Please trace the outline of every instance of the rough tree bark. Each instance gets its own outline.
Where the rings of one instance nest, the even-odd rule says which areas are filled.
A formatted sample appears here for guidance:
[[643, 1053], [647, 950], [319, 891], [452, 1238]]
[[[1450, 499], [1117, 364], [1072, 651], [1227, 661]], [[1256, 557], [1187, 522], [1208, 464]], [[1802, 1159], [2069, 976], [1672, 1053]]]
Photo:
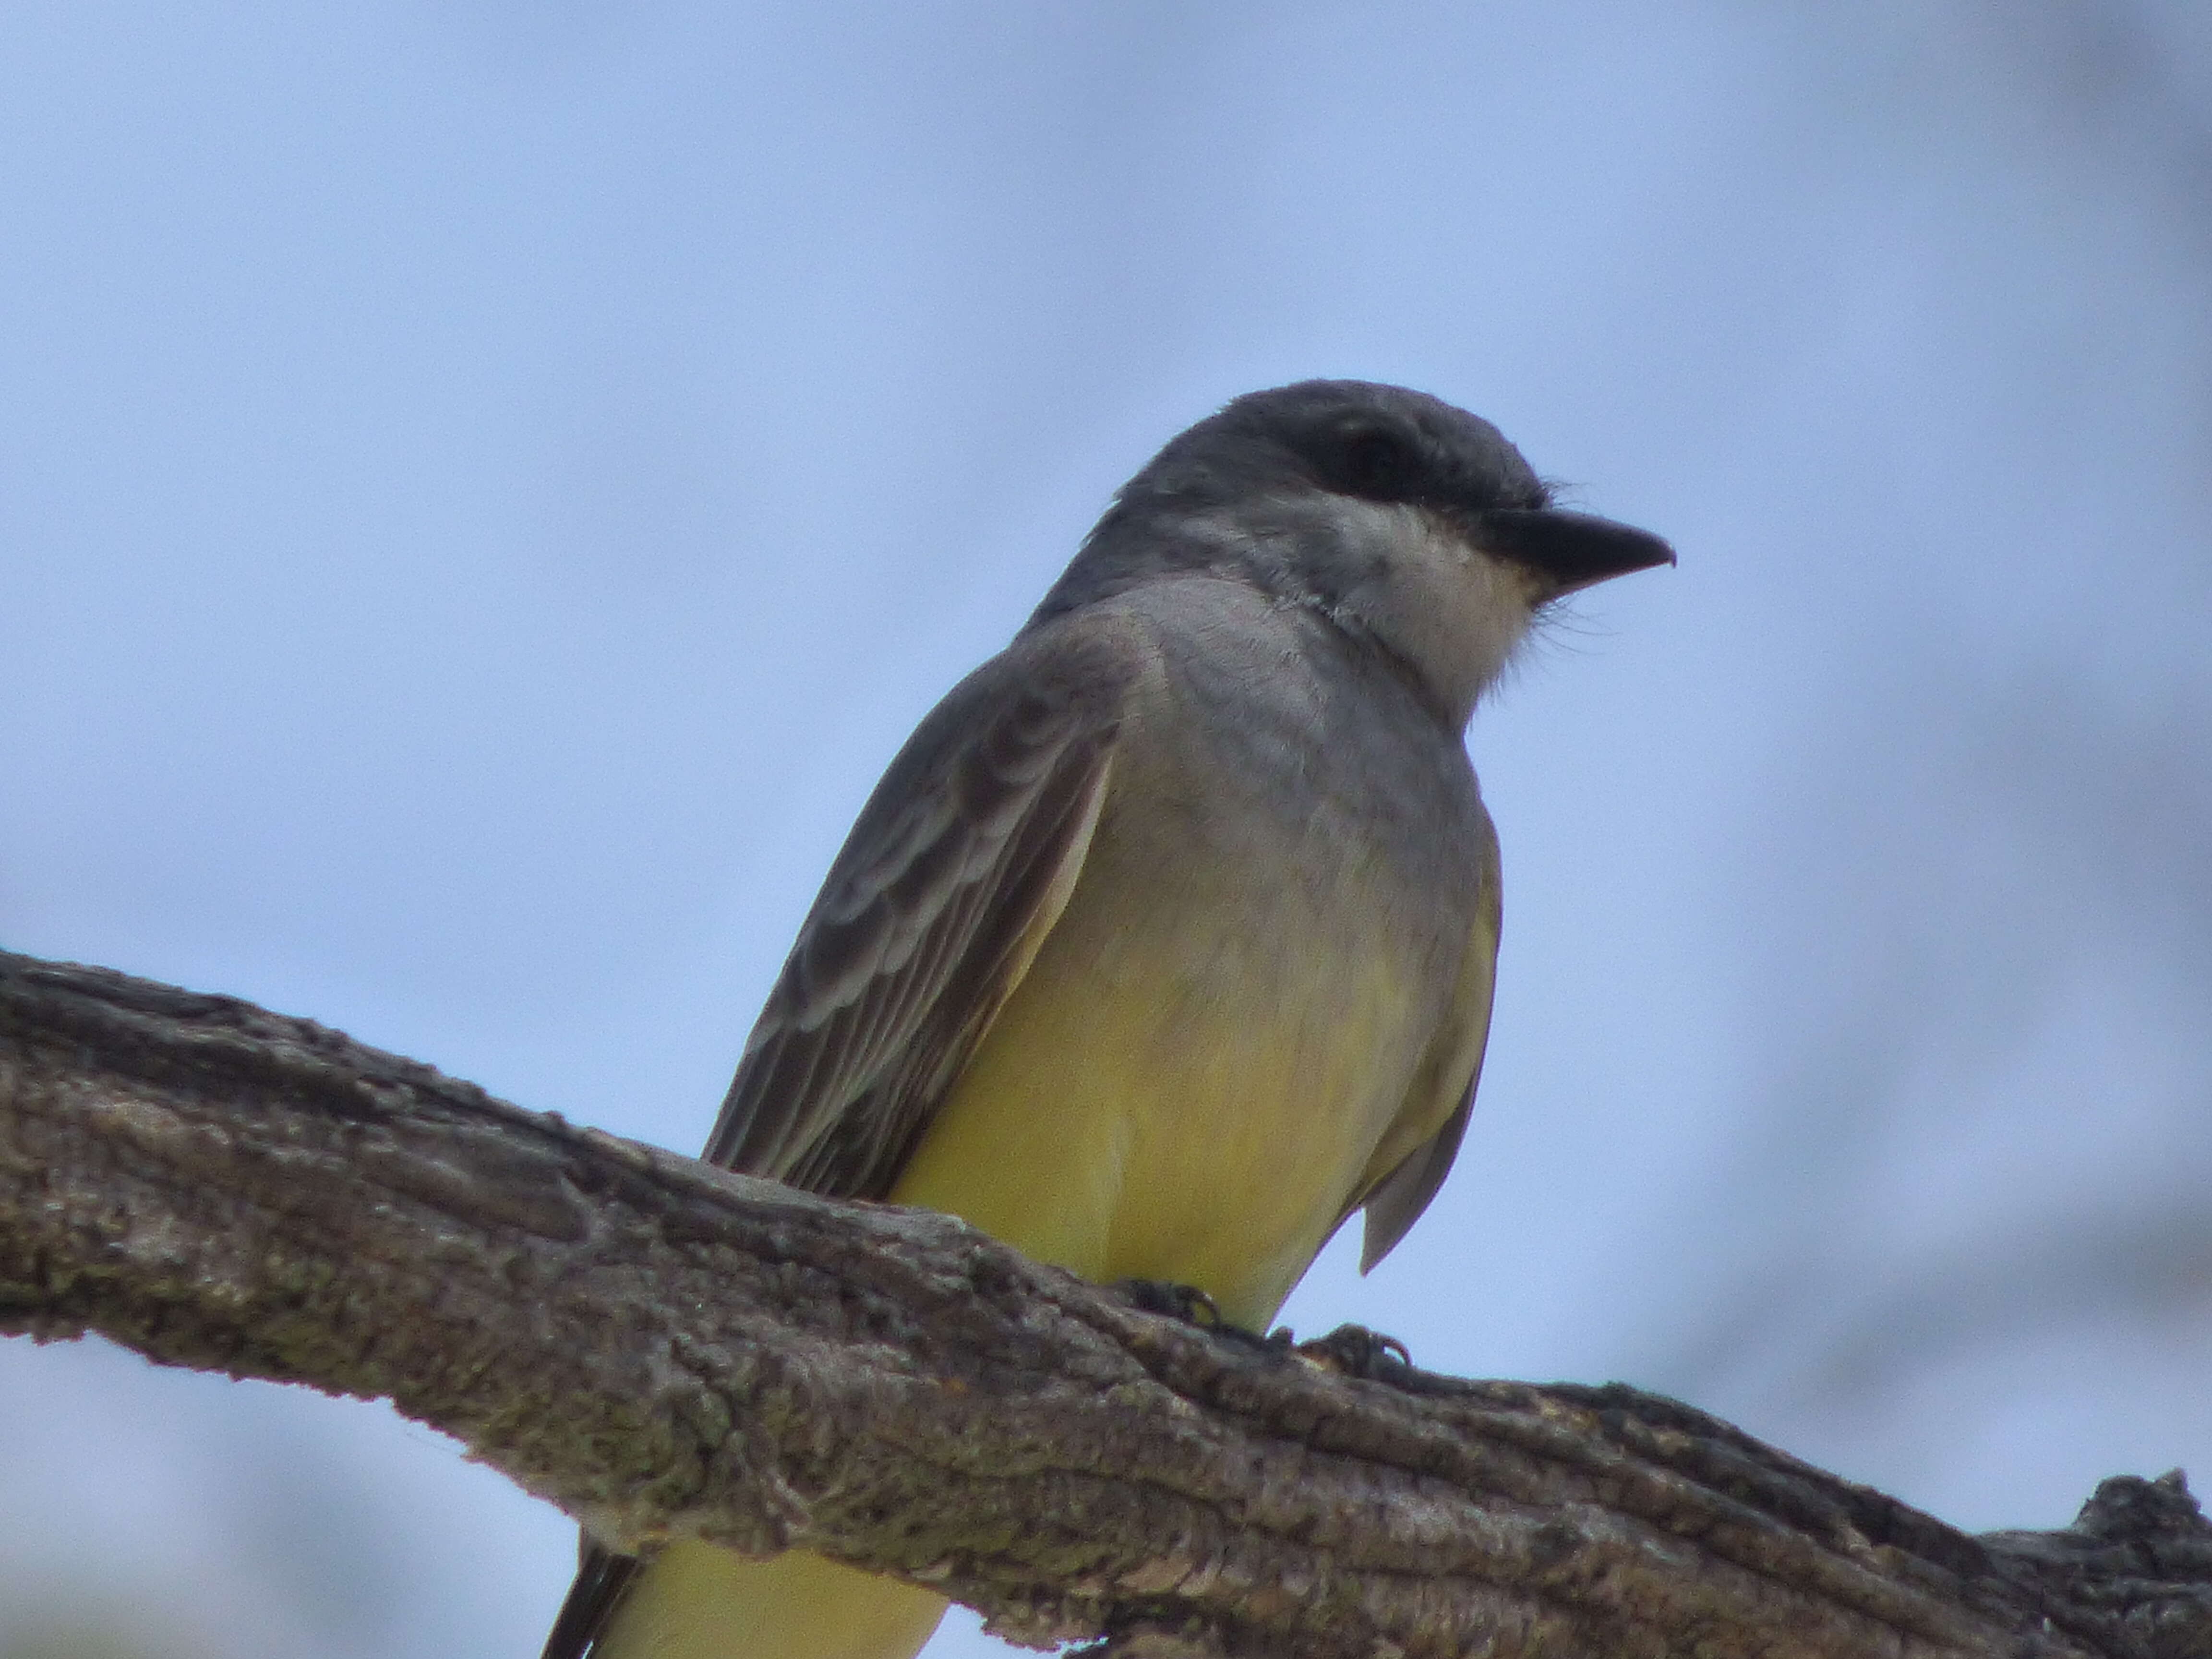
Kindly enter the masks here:
[[1452, 1381], [1383, 1360], [1367, 1378], [1152, 1315], [929, 1213], [827, 1202], [501, 1103], [473, 1087], [307, 1023], [108, 972], [0, 955], [0, 1330], [49, 1340], [99, 1332], [156, 1360], [392, 1401], [612, 1539], [695, 1534], [759, 1553], [796, 1544], [939, 1587], [1027, 1643], [1103, 1637], [1115, 1654], [1940, 1656], [2204, 1659], [2212, 1655], [2212, 1532], [2179, 1479], [2107, 1480], [2067, 1531], [1975, 1537], [1790, 1458], [1688, 1407], [1627, 1389]]

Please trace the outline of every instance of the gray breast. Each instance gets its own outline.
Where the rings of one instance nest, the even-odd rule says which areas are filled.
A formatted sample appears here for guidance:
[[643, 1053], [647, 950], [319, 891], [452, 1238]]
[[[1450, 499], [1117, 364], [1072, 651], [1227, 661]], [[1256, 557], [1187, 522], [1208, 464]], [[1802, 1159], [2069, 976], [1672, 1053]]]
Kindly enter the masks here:
[[1370, 938], [1379, 929], [1418, 972], [1449, 981], [1477, 915], [1483, 807], [1458, 733], [1446, 731], [1389, 661], [1316, 616], [1216, 578], [1155, 583], [1113, 602], [1152, 640], [1160, 672], [1142, 683], [1123, 736], [1103, 854], [1146, 861], [1166, 903], [1206, 903], [1254, 927], [1291, 923], [1318, 949], [1339, 928]]

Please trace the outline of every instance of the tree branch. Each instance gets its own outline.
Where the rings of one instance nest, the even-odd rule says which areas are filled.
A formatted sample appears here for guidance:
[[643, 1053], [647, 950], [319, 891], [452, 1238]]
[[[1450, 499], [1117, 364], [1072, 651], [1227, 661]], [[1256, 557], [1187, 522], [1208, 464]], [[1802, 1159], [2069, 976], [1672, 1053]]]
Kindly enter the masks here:
[[2212, 1531], [2176, 1476], [2109, 1480], [2066, 1532], [1975, 1537], [1794, 1460], [1688, 1407], [1626, 1389], [1458, 1382], [1383, 1361], [1371, 1381], [1151, 1315], [931, 1213], [826, 1201], [506, 1105], [473, 1087], [301, 1020], [107, 972], [0, 954], [0, 1331], [51, 1340], [99, 1332], [155, 1360], [392, 1401], [612, 1540], [695, 1534], [756, 1553], [797, 1545], [939, 1588], [1028, 1643], [1106, 1636], [1115, 1653], [1267, 1655], [1947, 1656], [2197, 1659], [2212, 1653]]

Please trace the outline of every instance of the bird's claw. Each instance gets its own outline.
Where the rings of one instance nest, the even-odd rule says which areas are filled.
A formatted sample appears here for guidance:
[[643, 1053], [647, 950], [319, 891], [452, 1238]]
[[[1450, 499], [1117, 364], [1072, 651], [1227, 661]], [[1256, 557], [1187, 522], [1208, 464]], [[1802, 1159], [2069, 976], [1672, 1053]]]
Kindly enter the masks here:
[[1210, 1296], [1199, 1287], [1167, 1281], [1126, 1278], [1113, 1285], [1139, 1310], [1177, 1320], [1223, 1340], [1249, 1347], [1275, 1348], [1284, 1346], [1275, 1339], [1230, 1322]]
[[1409, 1351], [1401, 1340], [1352, 1324], [1344, 1324], [1323, 1337], [1292, 1345], [1292, 1351], [1310, 1364], [1340, 1374], [1367, 1380], [1377, 1380], [1385, 1374], [1386, 1363], [1407, 1370], [1413, 1368]]
[[1133, 1278], [1117, 1280], [1114, 1287], [1141, 1311], [1173, 1318], [1200, 1328], [1213, 1330], [1230, 1328], [1212, 1298], [1199, 1287], [1163, 1280]]
[[1318, 1368], [1359, 1379], [1378, 1380], [1387, 1376], [1389, 1368], [1413, 1369], [1409, 1349], [1398, 1339], [1352, 1324], [1343, 1325], [1323, 1337], [1300, 1343], [1288, 1327], [1279, 1327], [1265, 1334], [1230, 1323], [1208, 1293], [1194, 1286], [1169, 1281], [1132, 1278], [1116, 1281], [1113, 1287], [1139, 1310], [1175, 1320], [1235, 1342], [1297, 1357]]

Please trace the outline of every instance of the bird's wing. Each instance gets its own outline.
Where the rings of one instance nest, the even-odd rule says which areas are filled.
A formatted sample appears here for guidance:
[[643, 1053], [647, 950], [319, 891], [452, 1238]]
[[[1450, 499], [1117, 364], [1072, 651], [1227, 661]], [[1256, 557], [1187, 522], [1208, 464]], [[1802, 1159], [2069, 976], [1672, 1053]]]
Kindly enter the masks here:
[[[963, 681], [927, 716], [878, 784], [833, 865], [754, 1029], [703, 1156], [709, 1161], [831, 1196], [879, 1199], [888, 1193], [944, 1096], [1065, 908], [1102, 808], [1132, 656], [1116, 638], [1059, 631], [1022, 642]], [[543, 1652], [543, 1659], [584, 1659], [644, 1564], [585, 1537], [578, 1574]]]
[[[1447, 1016], [1431, 1042], [1391, 1133], [1386, 1135], [1347, 1211], [1364, 1208], [1361, 1272], [1377, 1265], [1414, 1224], [1442, 1185], [1459, 1151], [1478, 1084], [1490, 1025], [1501, 919], [1499, 854], [1496, 834], [1486, 811], [1480, 818], [1477, 915]], [[1409, 1149], [1405, 1140], [1419, 1136]]]
[[1011, 651], [969, 678], [927, 718], [879, 783], [831, 869], [750, 1037], [704, 1155], [708, 1160], [833, 1196], [877, 1199], [887, 1194], [941, 1100], [1061, 913], [1078, 876], [1103, 801], [1127, 678], [1126, 659], [1109, 641], [1062, 636], [1056, 649]]

